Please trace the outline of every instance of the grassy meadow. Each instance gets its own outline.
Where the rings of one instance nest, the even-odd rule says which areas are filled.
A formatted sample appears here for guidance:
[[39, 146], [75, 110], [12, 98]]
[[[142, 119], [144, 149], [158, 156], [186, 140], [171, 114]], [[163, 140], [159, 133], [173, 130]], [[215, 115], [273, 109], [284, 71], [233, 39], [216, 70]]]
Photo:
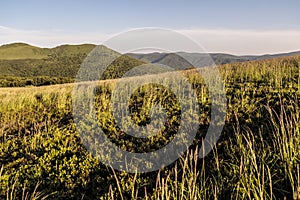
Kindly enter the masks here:
[[[226, 88], [227, 110], [225, 125], [218, 143], [204, 159], [199, 159], [197, 154], [210, 121], [210, 100], [207, 89], [201, 77], [192, 70], [182, 72], [187, 78], [196, 92], [201, 114], [197, 135], [192, 145], [176, 162], [158, 171], [143, 174], [118, 171], [102, 164], [86, 150], [77, 131], [72, 114], [72, 96], [73, 84], [66, 84], [36, 87], [0, 88], [0, 199], [158, 199], [162, 200], [175, 199], [300, 199], [300, 75], [300, 56], [289, 57], [222, 65], [218, 67]], [[130, 100], [129, 105], [133, 119], [139, 124], [147, 124], [149, 108], [157, 103], [162, 103], [167, 113], [167, 121], [162, 132], [148, 139], [137, 139], [129, 136], [117, 126], [112, 114], [110, 100], [116, 80], [99, 81], [97, 88], [95, 101], [98, 123], [110, 140], [123, 149], [132, 152], [147, 152], [157, 150], [171, 141], [180, 124], [180, 108], [173, 94], [165, 88], [148, 85], [136, 92]], [[162, 74], [157, 76], [172, 76], [172, 74]], [[36, 57], [42, 58], [43, 54], [37, 54]], [[135, 78], [148, 79], [147, 76]], [[86, 123], [86, 129], [92, 128]]]

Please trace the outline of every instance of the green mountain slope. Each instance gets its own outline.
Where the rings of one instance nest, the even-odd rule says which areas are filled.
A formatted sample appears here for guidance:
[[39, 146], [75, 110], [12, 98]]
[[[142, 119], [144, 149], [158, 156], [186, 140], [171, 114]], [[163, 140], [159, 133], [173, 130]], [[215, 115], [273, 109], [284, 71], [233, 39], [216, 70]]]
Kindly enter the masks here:
[[46, 49], [35, 47], [29, 45], [17, 43], [15, 44], [7, 45], [0, 47], [0, 50], [3, 54], [0, 55], [0, 69], [1, 75], [16, 76], [24, 77], [43, 76], [54, 76], [69, 77], [74, 78], [81, 64], [84, 59], [88, 54], [96, 45], [65, 45], [56, 47], [52, 49]]
[[[49, 49], [40, 48], [21, 43], [14, 43], [16, 44], [5, 45], [0, 47], [0, 52], [3, 52], [0, 56], [0, 87], [22, 86], [29, 85], [44, 85], [60, 83], [66, 83], [73, 82], [82, 63], [87, 56], [96, 46], [92, 44], [72, 45], [64, 45]], [[103, 79], [110, 78], [118, 78], [125, 72], [135, 66], [143, 64], [144, 62], [120, 54], [120, 57], [113, 62], [104, 75]], [[114, 51], [105, 47], [108, 53]]]
[[8, 60], [27, 59], [41, 59], [45, 58], [50, 54], [51, 50], [52, 49], [45, 48], [41, 48], [33, 46], [23, 43], [12, 43], [14, 44], [9, 44], [1, 46], [0, 49], [0, 60]]

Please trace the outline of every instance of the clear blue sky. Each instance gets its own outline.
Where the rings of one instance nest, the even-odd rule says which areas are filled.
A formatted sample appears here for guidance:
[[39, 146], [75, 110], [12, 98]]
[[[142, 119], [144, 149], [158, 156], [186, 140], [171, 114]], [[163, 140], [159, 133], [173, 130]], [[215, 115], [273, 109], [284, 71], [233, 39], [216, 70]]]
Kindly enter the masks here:
[[300, 1], [294, 0], [288, 1], [266, 0], [237, 1], [229, 0], [193, 1], [159, 0], [161, 1], [131, 0], [82, 1], [36, 0], [7, 0], [5, 1], [0, 1], [0, 26], [25, 31], [60, 31], [65, 34], [89, 34], [93, 32], [97, 33], [108, 34], [115, 33], [132, 28], [143, 27], [160, 27], [172, 29], [209, 29], [256, 30], [285, 30], [300, 31]]
[[253, 0], [249, 1], [216, 0], [206, 1], [187, 1], [165, 0], [155, 1], [133, 0], [90, 1], [36, 0], [8, 0], [0, 2], [0, 24], [3, 26], [25, 29], [59, 29], [75, 31], [85, 31], [102, 30], [105, 32], [118, 31], [134, 27], [150, 26], [170, 28], [212, 28], [216, 27], [258, 29], [272, 29], [276, 28], [285, 29], [300, 28], [300, 1]]

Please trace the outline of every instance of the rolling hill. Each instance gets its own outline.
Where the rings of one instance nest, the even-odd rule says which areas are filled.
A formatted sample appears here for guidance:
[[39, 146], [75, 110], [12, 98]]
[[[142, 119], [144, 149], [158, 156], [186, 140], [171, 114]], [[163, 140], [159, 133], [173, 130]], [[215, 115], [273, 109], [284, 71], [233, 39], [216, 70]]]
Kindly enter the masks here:
[[[87, 56], [96, 46], [92, 44], [72, 45], [63, 45], [51, 49], [35, 47], [24, 43], [16, 43], [14, 44], [4, 45], [0, 47], [0, 87], [24, 86], [29, 85], [37, 85], [35, 86], [73, 82], [82, 63]], [[103, 79], [114, 78], [119, 78], [127, 70], [135, 66], [143, 64], [144, 62], [132, 58], [125, 55], [120, 55], [120, 57], [113, 62], [108, 68], [106, 73], [104, 75]], [[104, 47], [108, 53], [114, 50]], [[107, 73], [112, 72], [114, 73]]]
[[1, 46], [0, 49], [0, 60], [9, 60], [28, 59], [40, 59], [47, 58], [51, 51], [51, 49], [45, 48], [41, 48], [29, 45], [30, 44], [20, 43], [12, 43], [14, 44], [9, 44]]
[[[73, 82], [80, 67], [83, 61], [96, 46], [93, 44], [69, 45], [63, 45], [52, 48], [41, 48], [23, 43], [14, 43], [0, 46], [0, 87], [7, 87], [33, 85], [37, 86]], [[140, 54], [135, 54], [131, 53], [122, 55], [111, 64], [100, 79], [105, 79], [118, 78], [123, 76], [126, 71], [136, 66], [147, 63], [168, 65], [176, 70], [183, 70], [193, 68], [192, 64], [199, 67], [207, 66], [249, 61], [295, 55], [300, 54], [300, 52], [295, 52], [271, 55], [251, 56], [238, 56], [227, 54], [215, 53], [207, 54], [182, 52], [174, 53], [159, 53]], [[149, 66], [148, 73], [159, 73], [158, 71]], [[108, 54], [114, 51], [104, 46], [103, 46]]]

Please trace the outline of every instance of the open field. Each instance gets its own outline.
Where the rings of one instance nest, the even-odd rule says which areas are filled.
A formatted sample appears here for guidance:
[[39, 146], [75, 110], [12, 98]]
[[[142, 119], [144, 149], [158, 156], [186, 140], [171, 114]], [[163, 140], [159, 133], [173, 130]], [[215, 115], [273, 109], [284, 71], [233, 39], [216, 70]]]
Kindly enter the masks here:
[[[300, 193], [300, 94], [300, 56], [222, 65], [218, 68], [224, 80], [228, 105], [225, 123], [221, 137], [211, 153], [203, 159], [197, 159], [197, 153], [210, 121], [210, 98], [201, 77], [192, 70], [183, 72], [196, 92], [202, 118], [198, 119], [198, 132], [193, 144], [175, 163], [158, 171], [143, 174], [119, 172], [98, 162], [84, 147], [77, 131], [72, 114], [72, 96], [73, 84], [17, 88], [0, 88], [0, 199], [166, 199], [300, 199]], [[133, 119], [139, 124], [147, 124], [149, 108], [157, 103], [162, 104], [167, 112], [167, 122], [163, 131], [154, 136], [144, 140], [130, 137], [116, 125], [112, 113], [110, 99], [116, 80], [100, 81], [96, 91], [95, 101], [98, 124], [104, 131], [108, 138], [121, 148], [131, 152], [147, 152], [156, 150], [167, 144], [173, 137], [180, 124], [180, 108], [176, 99], [169, 90], [151, 85], [144, 86], [132, 96], [129, 105]], [[169, 73], [160, 76], [172, 77]], [[86, 124], [87, 129], [93, 129]]]

